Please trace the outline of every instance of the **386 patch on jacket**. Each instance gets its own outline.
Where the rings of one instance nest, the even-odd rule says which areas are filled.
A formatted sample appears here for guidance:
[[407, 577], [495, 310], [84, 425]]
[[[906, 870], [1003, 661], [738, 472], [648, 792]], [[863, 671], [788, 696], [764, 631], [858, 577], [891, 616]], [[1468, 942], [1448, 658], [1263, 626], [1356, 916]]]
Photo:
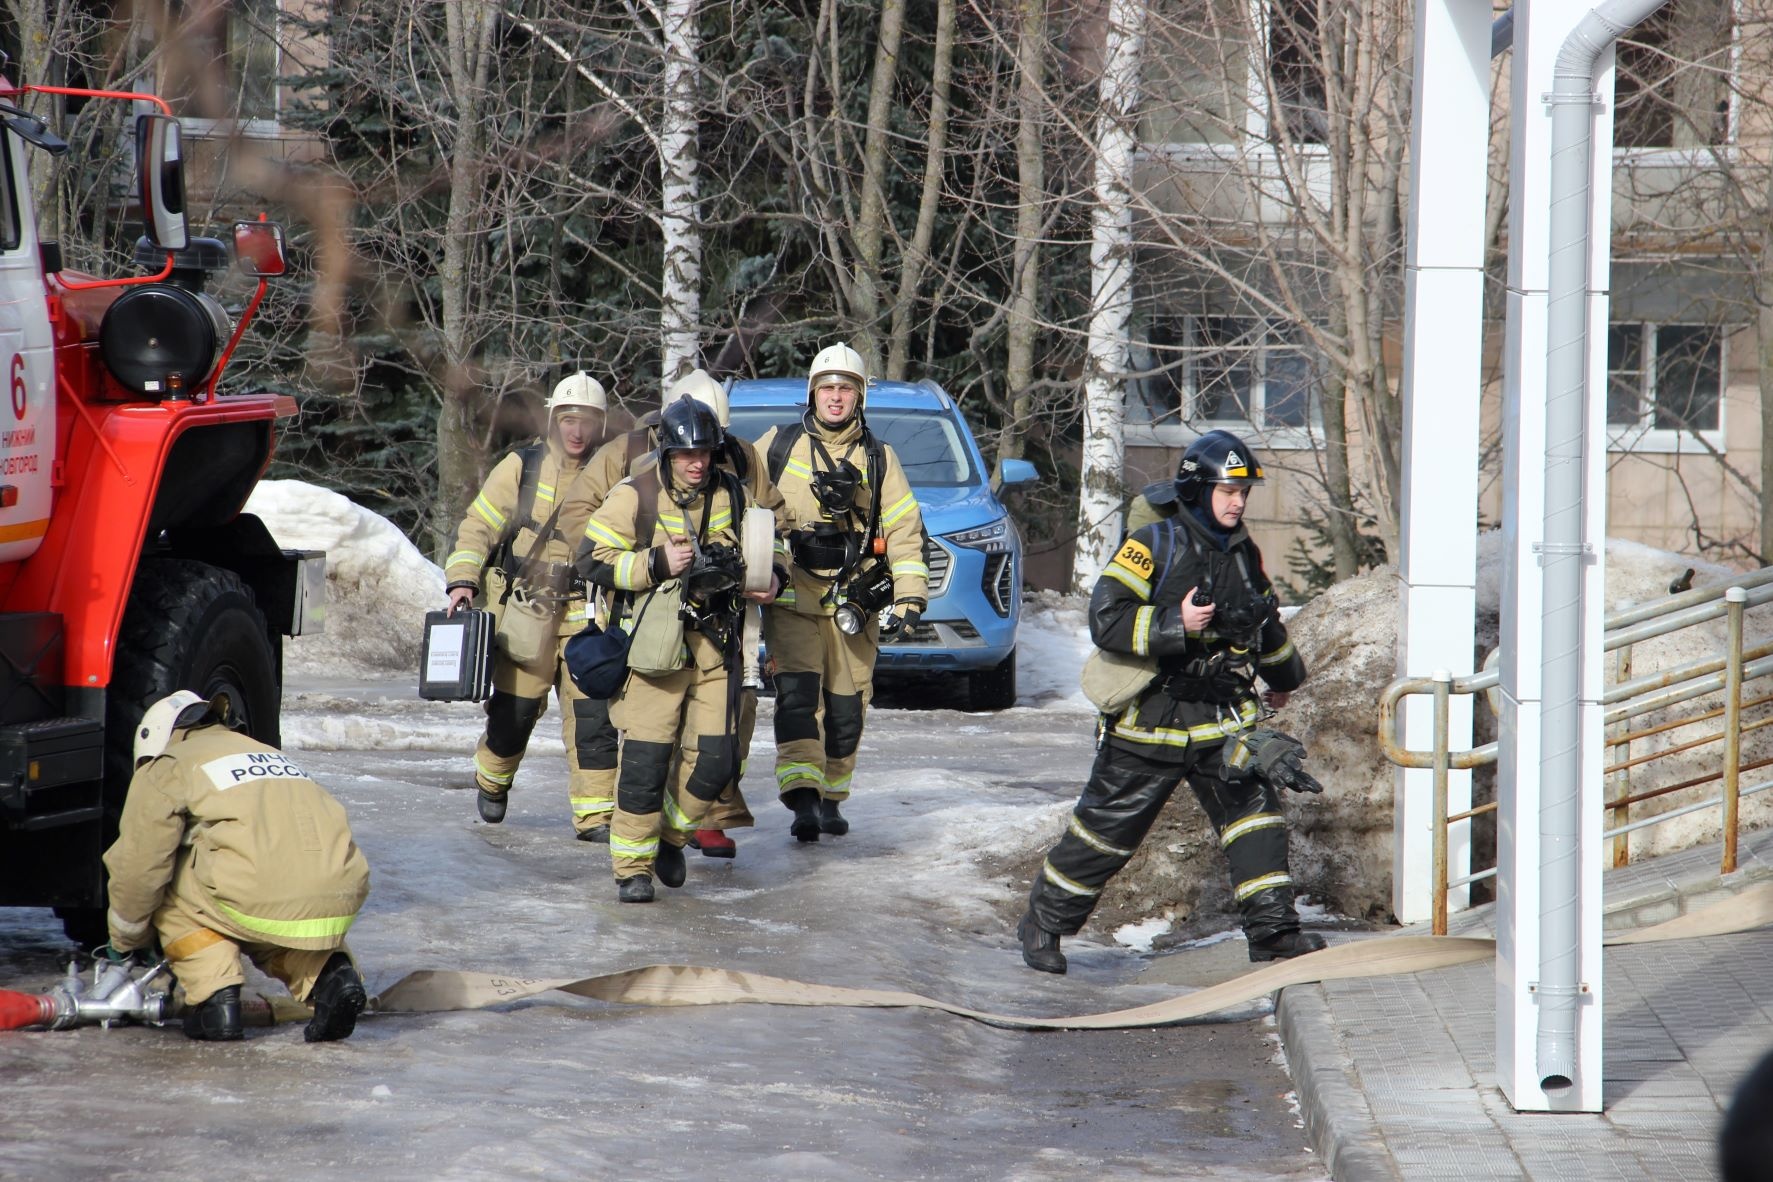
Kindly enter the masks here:
[[1146, 545], [1129, 537], [1113, 558], [1112, 562], [1123, 567], [1140, 579], [1149, 581], [1153, 574], [1155, 567], [1152, 553]]

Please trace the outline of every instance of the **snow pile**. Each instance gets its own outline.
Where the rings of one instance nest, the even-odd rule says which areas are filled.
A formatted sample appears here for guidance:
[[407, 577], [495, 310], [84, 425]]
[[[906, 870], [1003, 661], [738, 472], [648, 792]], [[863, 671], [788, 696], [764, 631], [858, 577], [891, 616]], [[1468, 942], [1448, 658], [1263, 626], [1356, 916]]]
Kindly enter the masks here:
[[297, 480], [261, 481], [245, 508], [260, 517], [281, 547], [326, 551], [329, 604], [323, 633], [295, 638], [285, 645], [288, 671], [315, 676], [344, 677], [386, 672], [410, 673], [418, 668], [425, 612], [444, 606], [444, 577], [391, 522], [335, 493]]
[[1095, 708], [1082, 693], [1080, 682], [1082, 666], [1092, 648], [1089, 636], [1086, 599], [1050, 591], [1039, 591], [1026, 595], [1017, 638], [1018, 705], [1094, 715]]

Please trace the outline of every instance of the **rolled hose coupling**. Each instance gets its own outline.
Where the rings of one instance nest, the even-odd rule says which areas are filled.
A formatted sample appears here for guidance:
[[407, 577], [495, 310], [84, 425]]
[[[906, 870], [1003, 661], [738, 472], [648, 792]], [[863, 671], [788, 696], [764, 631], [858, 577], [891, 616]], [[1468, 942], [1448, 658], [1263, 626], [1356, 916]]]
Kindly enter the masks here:
[[1223, 777], [1232, 783], [1257, 777], [1276, 787], [1307, 793], [1322, 793], [1323, 785], [1302, 768], [1306, 750], [1299, 740], [1283, 732], [1267, 727], [1229, 736], [1222, 748]]

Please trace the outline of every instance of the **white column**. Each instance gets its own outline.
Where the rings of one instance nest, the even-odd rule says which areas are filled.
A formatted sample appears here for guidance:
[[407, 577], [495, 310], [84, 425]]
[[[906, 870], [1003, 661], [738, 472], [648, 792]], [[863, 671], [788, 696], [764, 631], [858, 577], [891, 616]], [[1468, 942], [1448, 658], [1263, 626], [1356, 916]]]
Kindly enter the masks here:
[[1605, 54], [1595, 90], [1607, 97], [1607, 110], [1597, 112], [1591, 164], [1590, 288], [1599, 294], [1590, 299], [1583, 530], [1595, 553], [1584, 570], [1582, 624], [1585, 658], [1581, 675], [1579, 912], [1581, 958], [1575, 1086], [1556, 1096], [1542, 1091], [1536, 1060], [1538, 1013], [1534, 992], [1539, 977], [1542, 582], [1537, 553], [1543, 527], [1550, 146], [1549, 94], [1557, 51], [1589, 6], [1544, 0], [1518, 0], [1514, 18], [1508, 296], [1505, 340], [1501, 741], [1498, 771], [1497, 1072], [1503, 1091], [1516, 1110], [1601, 1111], [1601, 952], [1602, 648], [1605, 479], [1605, 357], [1610, 234], [1612, 52]]
[[[1404, 491], [1399, 562], [1400, 620], [1398, 674], [1423, 677], [1440, 668], [1460, 675], [1473, 672], [1481, 367], [1484, 227], [1490, 95], [1490, 0], [1417, 0], [1409, 223], [1407, 232], [1405, 329], [1402, 374]], [[1393, 911], [1402, 923], [1426, 921], [1432, 909], [1432, 771], [1400, 769], [1395, 777]], [[1409, 750], [1433, 750], [1433, 702], [1426, 697], [1405, 701], [1403, 742]], [[1455, 752], [1472, 746], [1472, 698], [1453, 697], [1449, 745]], [[1450, 877], [1469, 871], [1469, 824], [1453, 826], [1449, 848]], [[1449, 776], [1449, 813], [1470, 806], [1471, 773], [1456, 771]], [[1469, 891], [1460, 888], [1448, 900], [1454, 910], [1468, 905]]]

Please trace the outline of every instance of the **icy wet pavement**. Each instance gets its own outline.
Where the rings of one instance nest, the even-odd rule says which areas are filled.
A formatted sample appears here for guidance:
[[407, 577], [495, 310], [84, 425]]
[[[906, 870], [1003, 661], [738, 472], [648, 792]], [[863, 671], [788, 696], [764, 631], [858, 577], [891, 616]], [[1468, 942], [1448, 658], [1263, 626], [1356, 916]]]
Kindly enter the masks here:
[[[1143, 1031], [1024, 1034], [925, 1011], [746, 1006], [652, 1009], [601, 1006], [554, 993], [498, 1011], [367, 1017], [349, 1043], [309, 1047], [295, 1027], [251, 1031], [244, 1045], [193, 1045], [172, 1031], [90, 1029], [0, 1036], [8, 1110], [0, 1129], [0, 1176], [8, 1177], [749, 1178], [1322, 1178], [1299, 1125], [1264, 1004], [1243, 1021]], [[617, 905], [605, 848], [571, 840], [556, 720], [545, 716], [504, 826], [479, 824], [463, 773], [480, 717], [473, 707], [417, 703], [404, 686], [314, 685], [291, 696], [284, 728], [291, 753], [346, 803], [374, 876], [370, 901], [351, 937], [373, 991], [418, 968], [459, 968], [537, 976], [579, 976], [658, 962], [711, 964], [830, 984], [904, 989], [991, 1010], [1038, 1015], [1116, 1009], [1172, 995], [1176, 987], [1139, 982], [1143, 958], [1098, 942], [1067, 944], [1074, 968], [1063, 980], [1025, 971], [1007, 929], [1007, 902], [1024, 884], [986, 877], [975, 857], [1023, 834], [1052, 831], [1088, 768], [1089, 717], [1024, 708], [989, 717], [938, 709], [882, 709], [870, 717], [848, 837], [798, 846], [770, 792], [754, 792], [760, 828], [739, 833], [740, 857], [727, 863], [691, 855], [689, 883], [649, 906]], [[67, 949], [47, 912], [0, 911], [0, 984], [41, 989], [54, 979]], [[767, 706], [753, 782], [767, 784]]]

